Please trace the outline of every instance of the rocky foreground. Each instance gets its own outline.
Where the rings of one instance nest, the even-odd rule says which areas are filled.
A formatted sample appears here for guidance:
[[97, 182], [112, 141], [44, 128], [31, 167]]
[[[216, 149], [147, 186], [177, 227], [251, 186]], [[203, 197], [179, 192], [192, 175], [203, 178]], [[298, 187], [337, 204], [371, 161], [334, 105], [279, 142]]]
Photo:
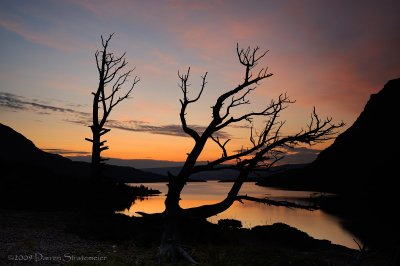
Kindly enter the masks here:
[[[80, 216], [72, 212], [41, 212], [6, 210], [2, 209], [0, 215], [0, 265], [159, 265], [157, 259], [157, 249], [161, 228], [161, 223], [153, 220], [148, 222], [143, 218], [132, 219], [122, 215], [114, 215], [81, 220]], [[325, 240], [316, 240], [298, 230], [283, 224], [277, 224], [270, 226], [257, 227], [250, 230], [225, 227], [205, 223], [192, 225], [190, 229], [185, 228], [183, 238], [186, 250], [202, 265], [393, 265], [396, 251], [386, 250], [370, 252], [366, 251], [362, 252], [335, 245]], [[177, 260], [169, 262], [163, 262], [164, 265], [188, 265], [185, 261]]]

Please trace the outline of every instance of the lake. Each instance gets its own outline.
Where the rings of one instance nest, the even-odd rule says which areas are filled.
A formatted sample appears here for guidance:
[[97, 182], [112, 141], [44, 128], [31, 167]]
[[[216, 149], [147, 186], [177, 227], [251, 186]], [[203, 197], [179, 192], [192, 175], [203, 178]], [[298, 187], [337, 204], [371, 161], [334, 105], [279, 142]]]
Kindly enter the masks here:
[[[357, 246], [353, 239], [356, 237], [342, 227], [340, 219], [321, 210], [311, 211], [281, 207], [270, 206], [260, 203], [244, 201], [244, 204], [236, 202], [226, 211], [208, 219], [211, 222], [216, 223], [221, 219], [236, 219], [242, 221], [243, 227], [250, 228], [259, 225], [269, 225], [280, 222], [289, 225], [307, 233], [311, 236], [318, 239], [325, 239], [329, 240], [333, 243], [356, 249]], [[232, 183], [222, 183], [214, 181], [206, 182], [194, 182], [190, 183], [184, 188], [180, 205], [184, 208], [216, 203], [224, 198], [231, 187]], [[289, 200], [299, 202], [305, 202], [313, 192], [305, 191], [290, 191], [258, 186], [252, 182], [248, 182], [243, 184], [240, 194], [248, 194], [249, 196], [262, 197], [268, 196], [269, 198], [281, 200]], [[161, 191], [162, 195], [148, 197], [134, 202], [130, 208], [120, 212], [130, 216], [137, 216], [136, 212], [140, 211], [148, 213], [162, 212], [164, 209], [164, 201], [167, 190], [166, 183], [150, 183], [145, 185]], [[136, 187], [139, 184], [128, 184]]]

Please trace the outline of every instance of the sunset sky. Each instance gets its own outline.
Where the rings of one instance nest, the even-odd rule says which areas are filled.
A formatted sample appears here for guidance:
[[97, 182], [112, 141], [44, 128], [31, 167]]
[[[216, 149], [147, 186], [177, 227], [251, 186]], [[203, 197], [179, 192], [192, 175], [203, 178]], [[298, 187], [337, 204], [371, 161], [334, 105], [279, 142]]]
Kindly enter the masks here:
[[[282, 118], [287, 121], [282, 133], [294, 133], [308, 122], [313, 105], [321, 116], [332, 116], [337, 123], [342, 120], [349, 126], [354, 122], [372, 93], [378, 92], [388, 80], [400, 77], [400, 1], [300, 1], [197, 1], [193, 0], [147, 1], [74, 0], [66, 1], [38, 0], [34, 1], [2, 0], [0, 4], [0, 122], [12, 127], [30, 139], [40, 148], [64, 154], [88, 154], [91, 145], [83, 139], [91, 135], [87, 120], [91, 110], [92, 92], [96, 89], [98, 78], [94, 55], [101, 46], [100, 36], [116, 32], [109, 47], [117, 54], [126, 53], [130, 68], [136, 66], [134, 74], [141, 77], [130, 98], [117, 107], [111, 116], [113, 129], [106, 137], [110, 147], [105, 156], [120, 158], [134, 158], [183, 161], [193, 142], [180, 131], [179, 113], [181, 92], [178, 83], [177, 70], [184, 71], [191, 65], [191, 96], [197, 95], [202, 75], [208, 70], [208, 82], [201, 100], [188, 109], [188, 124], [203, 126], [211, 119], [211, 107], [217, 96], [239, 84], [243, 78], [243, 70], [236, 57], [236, 42], [242, 47], [256, 46], [269, 51], [260, 66], [268, 67], [273, 76], [263, 81], [250, 97], [252, 105], [246, 107], [248, 112], [259, 110], [280, 94], [286, 92], [295, 103], [288, 108]], [[249, 132], [247, 128], [229, 128], [224, 131], [232, 140], [230, 150], [235, 150], [247, 144]], [[216, 158], [221, 153], [215, 143], [210, 143], [201, 160]], [[326, 143], [309, 149], [300, 149], [295, 151], [307, 155], [325, 147]]]

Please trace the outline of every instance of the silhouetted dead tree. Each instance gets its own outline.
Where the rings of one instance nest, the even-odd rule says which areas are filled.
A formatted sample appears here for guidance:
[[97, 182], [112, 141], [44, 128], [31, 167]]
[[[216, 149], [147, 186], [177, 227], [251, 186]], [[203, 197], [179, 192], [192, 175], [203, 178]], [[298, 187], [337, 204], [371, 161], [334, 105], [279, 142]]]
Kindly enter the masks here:
[[[200, 218], [206, 218], [222, 212], [229, 208], [237, 200], [249, 200], [263, 202], [271, 205], [291, 207], [306, 207], [292, 203], [267, 199], [260, 199], [245, 195], [239, 195], [240, 188], [251, 172], [261, 169], [267, 169], [284, 157], [283, 148], [293, 147], [301, 143], [312, 144], [333, 138], [337, 134], [336, 130], [344, 125], [343, 123], [333, 124], [331, 118], [321, 119], [314, 109], [311, 115], [311, 119], [306, 128], [293, 135], [285, 135], [281, 132], [284, 122], [278, 120], [280, 114], [289, 104], [293, 103], [286, 94], [280, 95], [277, 99], [273, 100], [263, 109], [259, 111], [246, 113], [238, 116], [232, 112], [236, 107], [249, 104], [248, 95], [257, 88], [258, 83], [273, 75], [266, 68], [262, 68], [255, 72], [255, 68], [267, 52], [260, 52], [259, 47], [242, 49], [237, 46], [237, 55], [240, 63], [244, 69], [244, 78], [242, 83], [218, 97], [212, 109], [212, 118], [204, 132], [198, 132], [188, 125], [186, 117], [187, 107], [200, 99], [206, 85], [207, 72], [203, 75], [198, 95], [191, 100], [188, 96], [188, 82], [191, 68], [184, 74], [178, 73], [183, 96], [181, 100], [180, 118], [183, 130], [194, 140], [194, 144], [183, 166], [177, 175], [169, 174], [168, 189], [163, 216], [164, 220], [164, 229], [159, 252], [160, 258], [179, 254], [192, 263], [196, 263], [180, 246], [177, 231], [177, 224], [183, 221], [188, 215]], [[215, 204], [196, 207], [183, 210], [179, 204], [181, 192], [189, 178], [192, 174], [205, 171], [227, 169], [238, 169], [238, 174], [226, 198]], [[218, 137], [218, 132], [229, 126], [246, 121], [250, 123], [249, 142], [249, 147], [238, 152], [230, 154], [227, 149], [228, 139], [224, 141]], [[220, 147], [222, 153], [221, 157], [204, 165], [195, 165], [206, 144], [210, 140]], [[258, 117], [265, 121], [258, 134], [254, 128], [253, 119]]]
[[[93, 97], [92, 124], [90, 127], [92, 132], [92, 138], [84, 138], [88, 141], [92, 143], [92, 158], [91, 163], [92, 167], [91, 174], [93, 180], [100, 178], [103, 161], [108, 160], [101, 157], [101, 152], [108, 149], [109, 147], [105, 145], [106, 140], [102, 140], [102, 136], [109, 132], [111, 129], [105, 127], [108, 118], [114, 107], [124, 100], [128, 98], [134, 87], [140, 80], [137, 76], [135, 76], [130, 87], [125, 89], [124, 86], [134, 69], [124, 70], [128, 63], [125, 57], [125, 52], [121, 56], [117, 56], [108, 50], [110, 41], [114, 34], [110, 34], [106, 40], [101, 35], [102, 47], [102, 51], [97, 50], [95, 54], [96, 63], [99, 76], [99, 81], [97, 90], [92, 93]], [[126, 92], [119, 94], [123, 89]]]

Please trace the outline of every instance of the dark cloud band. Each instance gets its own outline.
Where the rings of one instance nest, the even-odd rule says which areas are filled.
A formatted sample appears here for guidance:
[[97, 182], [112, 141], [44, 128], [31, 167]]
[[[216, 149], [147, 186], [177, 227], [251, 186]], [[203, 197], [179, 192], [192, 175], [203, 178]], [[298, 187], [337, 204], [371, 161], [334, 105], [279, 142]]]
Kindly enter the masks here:
[[67, 113], [81, 116], [82, 117], [89, 117], [90, 114], [86, 112], [78, 111], [68, 108], [54, 106], [49, 104], [45, 104], [39, 103], [34, 100], [27, 100], [23, 97], [10, 93], [0, 92], [0, 106], [5, 108], [12, 109], [18, 111], [18, 110], [25, 111], [33, 111], [37, 113], [44, 114], [51, 114], [48, 112], [54, 112]]
[[[53, 113], [63, 113], [72, 117], [65, 118], [64, 121], [84, 125], [91, 125], [91, 115], [90, 113], [53, 105], [50, 103], [40, 103], [35, 100], [30, 100], [12, 93], [0, 92], [0, 107], [17, 111], [27, 111], [34, 112], [41, 115], [50, 115]], [[152, 125], [143, 121], [131, 120], [127, 121], [109, 120], [106, 126], [112, 128], [136, 132], [145, 132], [153, 134], [173, 136], [184, 137], [188, 137], [188, 135], [183, 132], [181, 125], [172, 124], [168, 125]], [[198, 132], [202, 132], [206, 129], [204, 126], [196, 125], [189, 126]], [[217, 135], [221, 138], [229, 138], [230, 136], [228, 133], [221, 131]]]
[[49, 148], [47, 149], [42, 149], [45, 151], [49, 153], [52, 153], [62, 155], [75, 155], [73, 156], [82, 155], [89, 155], [92, 153], [87, 151], [81, 151], [69, 150], [63, 149]]

